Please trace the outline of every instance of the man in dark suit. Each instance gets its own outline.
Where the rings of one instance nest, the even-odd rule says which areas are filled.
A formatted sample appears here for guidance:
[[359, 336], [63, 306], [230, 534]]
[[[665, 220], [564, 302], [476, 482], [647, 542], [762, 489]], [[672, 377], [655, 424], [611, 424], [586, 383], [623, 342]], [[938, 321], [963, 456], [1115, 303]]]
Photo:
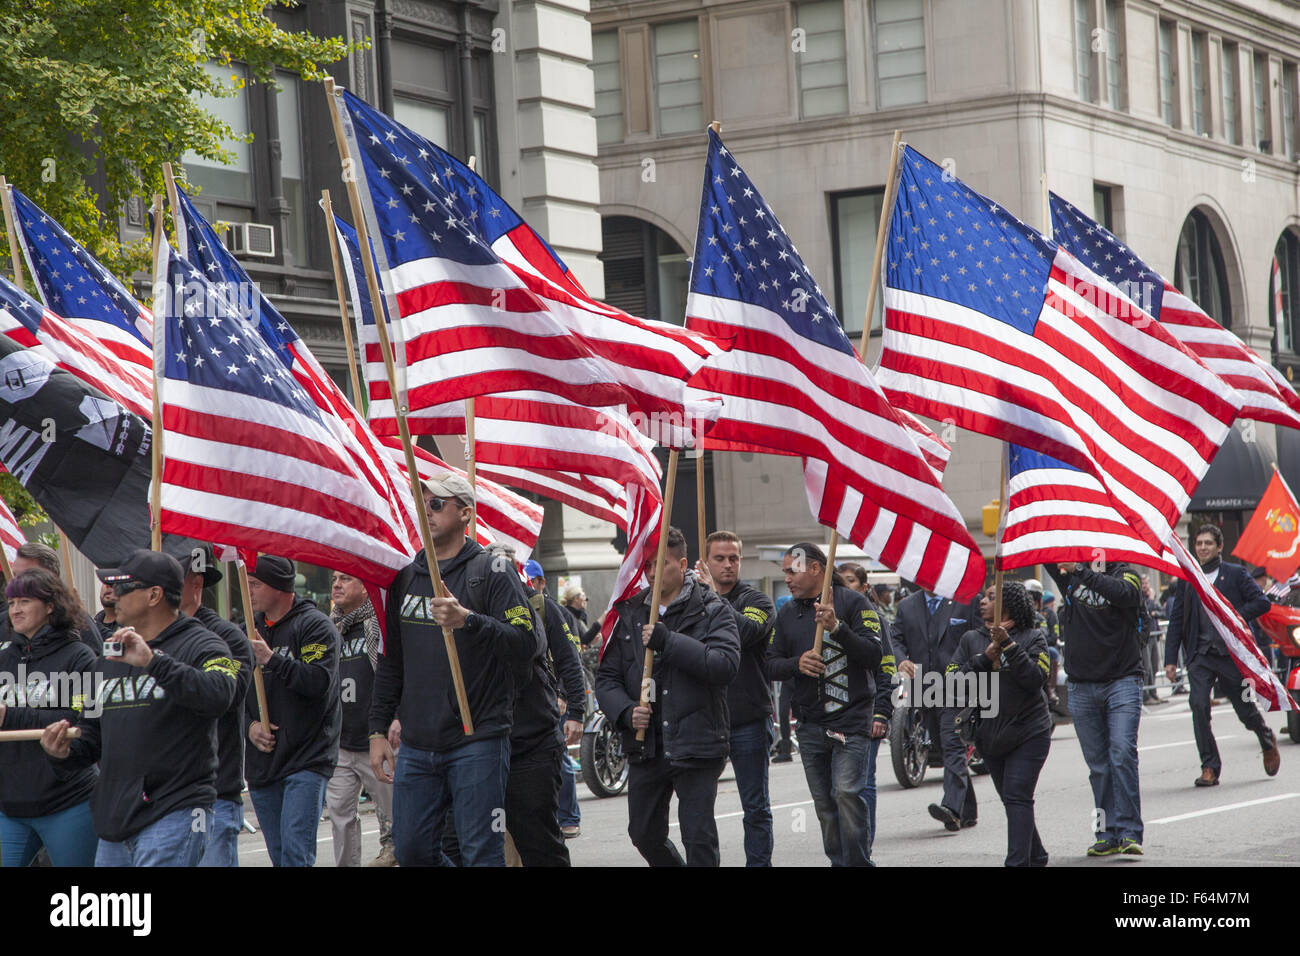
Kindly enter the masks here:
[[[936, 674], [941, 678], [963, 634], [979, 625], [977, 617], [971, 614], [969, 607], [924, 591], [916, 591], [898, 603], [891, 639], [899, 660], [898, 673], [910, 680], [919, 669], [923, 674]], [[977, 801], [965, 760], [966, 747], [957, 734], [954, 724], [955, 711], [950, 707], [926, 709], [926, 719], [931, 741], [941, 746], [944, 765], [943, 795], [941, 803], [929, 805], [929, 813], [951, 832], [977, 823]]]
[[[1221, 636], [1217, 633], [1196, 594], [1181, 580], [1177, 586], [1168, 626], [1165, 656], [1166, 674], [1172, 682], [1175, 678], [1179, 647], [1183, 647], [1190, 683], [1190, 700], [1195, 738], [1200, 754], [1202, 770], [1194, 785], [1204, 787], [1218, 785], [1221, 768], [1221, 759], [1211, 728], [1211, 691], [1217, 679], [1232, 689], [1229, 699], [1240, 721], [1258, 737], [1263, 751], [1264, 769], [1269, 776], [1277, 775], [1280, 764], [1280, 755], [1275, 734], [1269, 729], [1254, 702], [1246, 698], [1241, 677], [1229, 654]], [[1214, 525], [1203, 525], [1194, 536], [1194, 549], [1203, 571], [1248, 624], [1268, 610], [1271, 603], [1244, 567], [1220, 559], [1223, 543], [1222, 531]]]

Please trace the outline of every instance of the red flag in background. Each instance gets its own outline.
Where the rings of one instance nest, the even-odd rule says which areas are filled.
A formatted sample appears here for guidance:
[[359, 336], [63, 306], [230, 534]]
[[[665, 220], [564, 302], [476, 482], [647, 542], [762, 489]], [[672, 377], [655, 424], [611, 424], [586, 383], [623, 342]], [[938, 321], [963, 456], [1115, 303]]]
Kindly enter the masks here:
[[1287, 581], [1300, 567], [1300, 506], [1279, 472], [1275, 470], [1272, 479], [1232, 552], [1236, 556], [1253, 565], [1263, 566], [1275, 581]]

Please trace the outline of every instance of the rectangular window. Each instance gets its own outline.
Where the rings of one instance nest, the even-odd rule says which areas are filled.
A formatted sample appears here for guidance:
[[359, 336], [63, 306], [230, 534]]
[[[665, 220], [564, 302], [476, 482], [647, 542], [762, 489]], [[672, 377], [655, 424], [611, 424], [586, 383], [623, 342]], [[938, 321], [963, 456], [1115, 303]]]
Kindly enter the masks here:
[[[832, 232], [835, 284], [835, 306], [844, 329], [856, 346], [862, 331], [869, 286], [870, 269], [863, 266], [873, 261], [883, 199], [883, 190], [835, 195], [831, 196]], [[871, 321], [872, 331], [880, 330], [882, 301], [878, 291]]]
[[233, 162], [229, 164], [199, 156], [191, 151], [186, 153], [183, 160], [188, 180], [202, 189], [205, 201], [220, 198], [251, 203], [254, 199], [251, 144], [245, 140], [250, 130], [249, 106], [244, 68], [239, 65], [220, 66], [207, 62], [204, 69], [226, 88], [238, 91], [232, 96], [215, 97], [202, 92], [195, 94], [197, 103], [230, 126], [233, 137], [222, 142], [222, 148], [233, 155]]
[[656, 25], [653, 33], [654, 43], [655, 85], [659, 135], [667, 135], [701, 132], [704, 126], [703, 104], [698, 19], [673, 23]]
[[1221, 56], [1221, 94], [1223, 118], [1224, 139], [1229, 143], [1240, 144], [1238, 113], [1240, 101], [1238, 69], [1238, 49], [1236, 45], [1225, 41], [1222, 45]]
[[874, 0], [871, 6], [878, 105], [882, 109], [926, 102], [926, 77], [924, 11], [923, 0]]
[[1208, 97], [1206, 72], [1207, 44], [1206, 34], [1194, 31], [1191, 35], [1191, 44], [1190, 55], [1192, 78], [1192, 107], [1193, 131], [1200, 136], [1208, 133], [1207, 118], [1207, 109]]
[[1094, 28], [1093, 0], [1074, 0], [1076, 93], [1087, 102], [1094, 102], [1092, 33]]
[[805, 118], [845, 114], [848, 109], [848, 96], [846, 58], [846, 43], [843, 0], [820, 0], [796, 5], [797, 26], [803, 31], [804, 49], [795, 54], [801, 101], [801, 115]]
[[282, 191], [289, 207], [289, 215], [286, 221], [282, 239], [286, 264], [304, 264], [306, 260], [306, 235], [308, 212], [302, 148], [300, 101], [300, 80], [296, 75], [277, 73], [277, 116], [281, 149], [281, 175]]
[[1282, 148], [1282, 155], [1289, 160], [1296, 158], [1297, 85], [1296, 64], [1283, 64], [1281, 80]]
[[1175, 42], [1176, 30], [1175, 24], [1169, 21], [1160, 21], [1158, 30], [1159, 40], [1159, 82], [1161, 114], [1165, 123], [1171, 127], [1177, 125], [1177, 62]]
[[[1261, 152], [1271, 148], [1272, 137], [1268, 95], [1269, 88], [1267, 55], [1257, 52], [1253, 58], [1253, 78], [1254, 144]], [[1263, 144], [1269, 143], [1268, 148]]]
[[394, 100], [394, 117], [397, 121], [445, 150], [450, 149], [448, 137], [449, 127], [449, 119], [448, 110], [443, 107], [415, 97], [395, 93]]
[[1105, 47], [1107, 102], [1112, 109], [1119, 110], [1124, 108], [1122, 61], [1123, 45], [1122, 31], [1124, 10], [1122, 0], [1106, 0], [1104, 5], [1105, 23]]
[[1094, 184], [1094, 208], [1093, 217], [1095, 221], [1113, 234], [1114, 230], [1113, 204], [1111, 187]]
[[621, 142], [624, 136], [624, 125], [619, 54], [619, 33], [615, 30], [592, 34], [593, 50], [592, 68], [594, 76], [595, 102], [594, 115], [596, 119], [598, 144]]

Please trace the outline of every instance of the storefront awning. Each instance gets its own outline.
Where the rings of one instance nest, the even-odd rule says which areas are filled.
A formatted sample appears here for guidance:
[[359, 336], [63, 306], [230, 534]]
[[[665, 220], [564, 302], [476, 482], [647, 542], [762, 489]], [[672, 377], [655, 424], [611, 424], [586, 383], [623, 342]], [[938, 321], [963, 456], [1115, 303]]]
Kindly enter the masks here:
[[[1240, 427], [1233, 427], [1212, 463], [1205, 477], [1192, 496], [1187, 511], [1194, 512], [1252, 510], [1258, 503], [1272, 475], [1272, 464], [1266, 447], [1260, 441], [1246, 441]], [[1296, 444], [1295, 460], [1300, 466], [1300, 444]], [[1291, 430], [1278, 428], [1280, 446], [1282, 433]]]

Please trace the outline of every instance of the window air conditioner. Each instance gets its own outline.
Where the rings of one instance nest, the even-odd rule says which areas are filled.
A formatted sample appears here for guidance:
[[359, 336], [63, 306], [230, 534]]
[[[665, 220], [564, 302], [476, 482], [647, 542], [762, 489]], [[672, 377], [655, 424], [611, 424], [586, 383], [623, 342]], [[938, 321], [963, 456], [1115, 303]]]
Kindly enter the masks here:
[[235, 223], [228, 226], [227, 239], [227, 246], [234, 254], [261, 257], [275, 257], [275, 241], [274, 226], [257, 223]]

